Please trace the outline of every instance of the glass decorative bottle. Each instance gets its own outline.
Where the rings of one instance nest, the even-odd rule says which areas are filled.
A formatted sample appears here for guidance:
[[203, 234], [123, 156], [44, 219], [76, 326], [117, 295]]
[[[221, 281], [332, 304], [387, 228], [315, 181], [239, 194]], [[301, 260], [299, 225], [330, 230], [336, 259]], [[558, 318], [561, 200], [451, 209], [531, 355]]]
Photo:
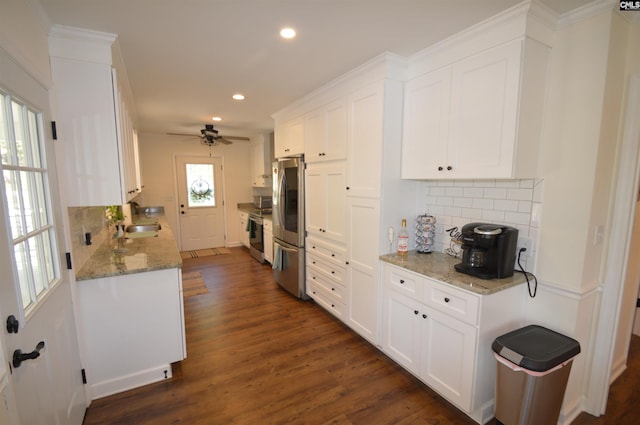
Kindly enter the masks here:
[[409, 235], [408, 231], [406, 227], [406, 219], [402, 219], [402, 226], [398, 234], [397, 250], [397, 254], [401, 256], [407, 256], [408, 254], [409, 239]]

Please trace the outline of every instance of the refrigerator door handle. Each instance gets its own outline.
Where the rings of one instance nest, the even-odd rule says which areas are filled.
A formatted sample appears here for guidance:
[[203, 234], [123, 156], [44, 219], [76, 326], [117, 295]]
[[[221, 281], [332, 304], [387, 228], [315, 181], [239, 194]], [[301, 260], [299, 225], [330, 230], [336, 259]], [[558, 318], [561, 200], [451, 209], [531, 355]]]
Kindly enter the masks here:
[[298, 249], [300, 248], [288, 248], [279, 243], [275, 241], [274, 240], [274, 244], [278, 245], [279, 248], [286, 252], [294, 253], [300, 250]]

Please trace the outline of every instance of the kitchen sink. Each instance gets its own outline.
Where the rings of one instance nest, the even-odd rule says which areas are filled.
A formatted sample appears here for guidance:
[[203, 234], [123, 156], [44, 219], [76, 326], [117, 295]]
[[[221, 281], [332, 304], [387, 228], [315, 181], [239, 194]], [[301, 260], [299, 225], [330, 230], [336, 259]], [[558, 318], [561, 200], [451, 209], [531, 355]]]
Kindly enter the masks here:
[[138, 208], [138, 212], [139, 214], [143, 214], [146, 216], [155, 216], [164, 215], [165, 211], [163, 206], [144, 206]]
[[125, 231], [128, 233], [145, 232], [151, 232], [155, 231], [156, 232], [160, 230], [161, 228], [160, 224], [134, 224], [126, 227]]

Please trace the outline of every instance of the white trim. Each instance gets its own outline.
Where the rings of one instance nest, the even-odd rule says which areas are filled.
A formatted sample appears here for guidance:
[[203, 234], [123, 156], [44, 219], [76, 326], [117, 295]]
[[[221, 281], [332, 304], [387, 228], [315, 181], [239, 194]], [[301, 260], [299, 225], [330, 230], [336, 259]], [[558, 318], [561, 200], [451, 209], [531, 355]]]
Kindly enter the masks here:
[[[627, 105], [620, 149], [618, 153], [618, 163], [612, 214], [610, 218], [611, 230], [608, 241], [609, 249], [607, 254], [602, 299], [592, 363], [599, 367], [592, 367], [589, 379], [590, 384], [586, 390], [585, 411], [597, 415], [605, 412], [612, 371], [612, 365], [619, 320], [619, 316], [629, 252], [630, 238], [638, 189], [638, 177], [640, 173], [640, 123], [637, 119], [640, 114], [640, 74], [634, 74], [630, 79], [627, 94]], [[627, 177], [634, 176], [633, 180]]]
[[574, 24], [597, 15], [606, 11], [617, 10], [618, 0], [595, 0], [588, 4], [561, 15], [556, 24], [556, 29], [559, 29], [570, 26]]

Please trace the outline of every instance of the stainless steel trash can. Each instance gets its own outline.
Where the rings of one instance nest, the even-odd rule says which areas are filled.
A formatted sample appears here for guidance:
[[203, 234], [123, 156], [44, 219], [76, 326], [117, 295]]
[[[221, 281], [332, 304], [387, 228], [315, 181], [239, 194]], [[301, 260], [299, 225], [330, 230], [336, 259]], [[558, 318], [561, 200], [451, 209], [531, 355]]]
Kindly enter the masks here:
[[495, 339], [492, 346], [497, 362], [496, 391], [496, 411], [495, 416], [498, 424], [507, 425], [556, 425], [558, 420], [573, 359], [580, 351], [580, 345], [576, 340], [540, 326], [531, 325], [512, 331]]

